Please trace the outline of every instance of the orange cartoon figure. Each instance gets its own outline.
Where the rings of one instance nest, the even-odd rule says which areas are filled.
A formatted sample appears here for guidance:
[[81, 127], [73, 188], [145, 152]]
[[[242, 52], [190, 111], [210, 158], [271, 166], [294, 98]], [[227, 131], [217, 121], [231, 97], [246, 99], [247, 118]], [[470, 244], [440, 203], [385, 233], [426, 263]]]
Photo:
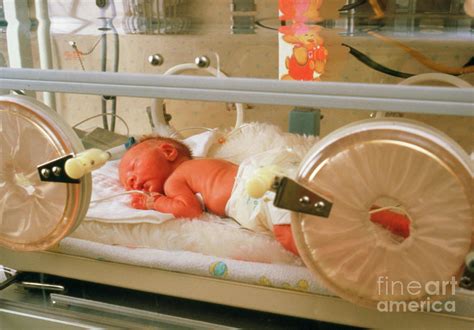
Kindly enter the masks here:
[[[156, 136], [145, 138], [126, 152], [119, 165], [119, 173], [120, 181], [127, 190], [139, 190], [147, 192], [147, 195], [137, 194], [132, 196], [131, 206], [138, 209], [152, 209], [165, 213], [170, 213], [177, 217], [195, 218], [201, 215], [204, 210], [222, 216], [232, 217], [244, 227], [257, 231], [272, 233], [282, 246], [293, 253], [298, 254], [290, 227], [291, 215], [286, 210], [278, 209], [274, 212], [260, 212], [257, 206], [259, 202], [242, 193], [249, 173], [254, 172], [253, 159], [248, 162], [244, 161], [239, 165], [221, 159], [193, 159], [189, 148], [178, 140]], [[408, 236], [408, 219], [396, 217], [389, 212], [373, 216], [371, 220], [382, 225], [394, 233]], [[195, 195], [201, 195], [203, 205]], [[270, 219], [263, 216], [277, 215]], [[283, 158], [287, 160], [286, 153]], [[283, 221], [286, 217], [289, 221]], [[271, 201], [261, 201], [266, 203]]]
[[320, 18], [319, 10], [324, 0], [279, 0], [280, 20], [283, 21], [306, 22], [311, 21], [318, 21]]
[[327, 60], [328, 52], [324, 45], [324, 40], [319, 34], [321, 28], [318, 26], [309, 26], [301, 24], [295, 24], [288, 27], [284, 26], [279, 29], [284, 34], [282, 38], [284, 42], [292, 45], [292, 55], [285, 58], [285, 66], [288, 72], [280, 77], [283, 80], [317, 80], [324, 71]]

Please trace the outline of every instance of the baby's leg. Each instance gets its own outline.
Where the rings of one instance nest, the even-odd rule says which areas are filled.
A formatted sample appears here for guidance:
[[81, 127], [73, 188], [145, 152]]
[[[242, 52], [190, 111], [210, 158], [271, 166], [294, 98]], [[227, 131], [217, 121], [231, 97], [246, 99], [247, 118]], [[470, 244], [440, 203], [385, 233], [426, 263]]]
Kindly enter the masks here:
[[[410, 222], [408, 218], [398, 213], [388, 210], [381, 211], [371, 214], [370, 220], [374, 223], [376, 223], [382, 226], [396, 235], [406, 238], [409, 236], [410, 229], [409, 228]], [[297, 255], [299, 255], [294, 241], [290, 224], [280, 224], [278, 225], [273, 225], [273, 230], [275, 238], [285, 249]]]
[[405, 216], [401, 214], [388, 210], [381, 210], [383, 211], [376, 212], [372, 214], [370, 220], [374, 223], [379, 224], [394, 234], [402, 237], [407, 238], [410, 234], [410, 220]]
[[264, 199], [264, 203], [262, 206], [265, 212], [265, 220], [261, 222], [265, 222], [267, 230], [272, 230], [275, 238], [285, 249], [289, 251], [298, 256], [299, 256], [293, 237], [291, 227], [291, 213], [287, 210], [278, 208], [273, 205], [274, 193], [267, 192], [267, 194]]
[[294, 241], [291, 229], [291, 225], [289, 224], [282, 224], [280, 225], [274, 225], [273, 228], [274, 235], [277, 241], [287, 250], [291, 252], [296, 255], [299, 255]]

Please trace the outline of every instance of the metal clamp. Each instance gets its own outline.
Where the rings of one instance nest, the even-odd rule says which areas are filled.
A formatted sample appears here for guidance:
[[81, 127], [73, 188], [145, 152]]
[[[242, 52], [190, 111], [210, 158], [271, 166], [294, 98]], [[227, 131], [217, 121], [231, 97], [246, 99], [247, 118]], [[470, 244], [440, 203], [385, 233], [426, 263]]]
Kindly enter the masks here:
[[39, 175], [41, 181], [48, 182], [73, 183], [80, 183], [80, 179], [73, 179], [67, 175], [65, 169], [65, 165], [66, 161], [74, 157], [74, 154], [69, 154], [40, 165], [37, 168]]
[[331, 210], [333, 204], [328, 200], [322, 197], [310, 190], [304, 187], [298, 183], [286, 177], [277, 178], [277, 182], [273, 185], [277, 189], [274, 204], [277, 207], [293, 211], [328, 218]]
[[472, 290], [474, 291], [474, 272], [472, 272], [466, 267], [462, 276], [459, 283], [459, 286], [465, 289]]

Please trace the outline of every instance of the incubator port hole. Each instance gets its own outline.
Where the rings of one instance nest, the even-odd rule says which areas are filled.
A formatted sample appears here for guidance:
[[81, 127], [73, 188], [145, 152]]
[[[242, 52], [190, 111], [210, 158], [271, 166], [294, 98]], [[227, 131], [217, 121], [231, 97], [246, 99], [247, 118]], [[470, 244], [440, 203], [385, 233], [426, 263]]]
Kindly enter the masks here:
[[371, 206], [368, 213], [372, 224], [373, 224], [376, 235], [385, 242], [389, 242], [396, 245], [403, 243], [410, 235], [411, 225], [411, 220], [409, 214], [400, 202], [395, 199], [390, 197], [383, 196], [376, 199]]

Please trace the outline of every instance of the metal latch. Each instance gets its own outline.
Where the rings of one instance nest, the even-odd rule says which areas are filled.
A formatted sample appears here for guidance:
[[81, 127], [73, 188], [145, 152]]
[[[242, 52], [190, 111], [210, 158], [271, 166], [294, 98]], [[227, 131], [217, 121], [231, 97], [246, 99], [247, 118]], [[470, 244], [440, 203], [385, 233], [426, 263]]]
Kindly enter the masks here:
[[80, 183], [80, 179], [74, 179], [70, 177], [66, 174], [65, 167], [66, 162], [74, 157], [74, 154], [69, 154], [64, 156], [63, 156], [43, 164], [37, 166], [37, 168], [41, 181], [50, 182], [73, 183]]
[[293, 211], [328, 218], [333, 204], [331, 202], [296, 182], [286, 177], [276, 178], [276, 181], [273, 187], [276, 188], [276, 196], [274, 200], [274, 205], [277, 207]]
[[80, 178], [81, 178], [92, 171], [99, 168], [115, 155], [123, 153], [129, 145], [128, 143], [110, 149], [105, 151], [95, 148], [88, 149], [76, 155], [71, 154], [61, 157], [38, 166], [38, 170], [41, 181], [71, 183], [80, 183]]

